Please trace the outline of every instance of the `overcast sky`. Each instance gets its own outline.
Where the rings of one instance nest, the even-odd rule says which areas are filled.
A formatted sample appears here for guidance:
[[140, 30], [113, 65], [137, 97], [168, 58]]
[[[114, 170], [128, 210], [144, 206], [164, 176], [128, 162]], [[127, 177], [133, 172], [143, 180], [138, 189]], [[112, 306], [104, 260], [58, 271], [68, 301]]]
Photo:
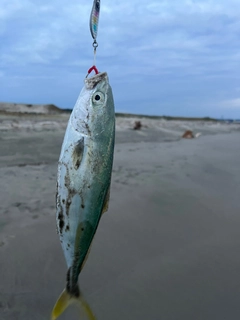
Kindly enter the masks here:
[[[101, 0], [101, 7], [98, 36], [97, 65], [99, 70], [108, 72], [114, 95], [116, 111], [121, 112], [163, 115], [203, 116], [240, 118], [240, 0], [234, 0], [114, 0]], [[84, 78], [93, 61], [92, 40], [89, 29], [89, 17], [92, 6], [92, 0], [0, 0], [0, 101], [22, 103], [52, 103], [62, 108], [72, 108], [83, 85]]]

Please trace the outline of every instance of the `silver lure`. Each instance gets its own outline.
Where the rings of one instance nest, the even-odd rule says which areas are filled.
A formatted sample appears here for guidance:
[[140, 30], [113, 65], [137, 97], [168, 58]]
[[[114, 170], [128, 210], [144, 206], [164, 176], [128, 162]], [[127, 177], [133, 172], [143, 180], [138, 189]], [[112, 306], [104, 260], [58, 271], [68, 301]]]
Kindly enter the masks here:
[[94, 38], [94, 43], [96, 43], [97, 34], [98, 30], [99, 17], [100, 13], [100, 0], [94, 0], [92, 10], [90, 16], [89, 27], [90, 25], [90, 30], [93, 40]]

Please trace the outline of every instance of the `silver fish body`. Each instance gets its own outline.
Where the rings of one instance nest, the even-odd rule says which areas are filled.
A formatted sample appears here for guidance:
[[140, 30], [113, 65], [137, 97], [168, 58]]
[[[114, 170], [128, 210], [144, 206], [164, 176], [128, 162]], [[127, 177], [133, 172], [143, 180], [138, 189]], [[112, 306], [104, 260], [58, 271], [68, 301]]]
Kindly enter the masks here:
[[56, 201], [57, 213], [56, 217], [57, 221], [57, 228], [68, 269], [66, 290], [71, 295], [79, 296], [79, 292], [77, 283], [79, 274], [82, 268], [101, 217], [102, 213], [107, 210], [109, 197], [113, 159], [115, 132], [115, 119], [114, 104], [112, 92], [108, 79], [107, 73], [100, 73], [91, 78], [86, 78], [84, 86], [75, 105], [69, 120], [61, 150], [58, 166], [57, 188]]

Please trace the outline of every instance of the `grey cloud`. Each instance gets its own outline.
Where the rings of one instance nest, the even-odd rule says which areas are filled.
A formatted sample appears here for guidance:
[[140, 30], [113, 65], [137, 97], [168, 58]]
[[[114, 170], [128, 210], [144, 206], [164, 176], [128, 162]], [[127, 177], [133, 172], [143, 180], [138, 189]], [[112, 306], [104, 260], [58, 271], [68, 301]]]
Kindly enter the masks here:
[[[230, 111], [230, 106], [222, 101], [238, 101], [240, 95], [238, 90], [240, 69], [238, 48], [240, 25], [238, 14], [240, 10], [240, 1], [234, 0], [220, 3], [216, 0], [194, 1], [185, 0], [159, 1], [128, 0], [116, 1], [104, 0], [102, 4], [98, 36], [97, 63], [99, 69], [108, 71], [114, 91], [117, 110], [125, 110], [129, 112], [152, 113], [184, 114], [189, 107], [189, 115], [199, 115], [208, 111], [210, 116], [219, 116], [219, 112], [229, 112], [240, 118], [240, 111], [237, 106]], [[25, 96], [25, 99], [48, 100], [62, 107], [71, 107], [81, 87], [83, 78], [93, 59], [92, 42], [88, 25], [92, 2], [85, 0], [80, 1], [74, 0], [68, 1], [56, 0], [52, 1], [16, 0], [9, 1], [3, 0], [3, 5], [0, 11], [0, 39], [1, 43], [0, 56], [1, 74], [4, 74], [5, 82], [0, 90], [0, 94], [8, 100], [17, 100]], [[51, 86], [53, 92], [46, 90], [46, 86]], [[29, 86], [34, 94], [29, 96]], [[60, 96], [56, 93], [65, 91]]]

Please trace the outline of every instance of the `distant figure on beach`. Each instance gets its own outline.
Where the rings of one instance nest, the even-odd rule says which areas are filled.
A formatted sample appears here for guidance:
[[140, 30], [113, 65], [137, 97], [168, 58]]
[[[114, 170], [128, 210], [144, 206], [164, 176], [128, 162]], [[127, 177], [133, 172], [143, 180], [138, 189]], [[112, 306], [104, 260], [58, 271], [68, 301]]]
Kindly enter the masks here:
[[142, 126], [141, 121], [135, 121], [134, 128], [132, 129], [136, 130], [140, 130]]
[[187, 130], [187, 132], [186, 130], [182, 137], [183, 138], [190, 139], [194, 138], [193, 132], [191, 130]]

